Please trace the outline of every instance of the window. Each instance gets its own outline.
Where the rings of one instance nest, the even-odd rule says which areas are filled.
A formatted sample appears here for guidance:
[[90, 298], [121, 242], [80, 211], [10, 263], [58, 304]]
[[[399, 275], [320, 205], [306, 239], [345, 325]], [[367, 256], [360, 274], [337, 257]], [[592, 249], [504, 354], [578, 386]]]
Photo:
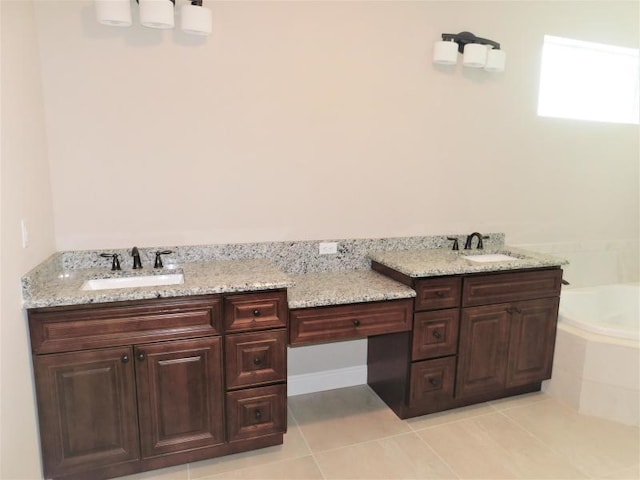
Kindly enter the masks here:
[[639, 92], [640, 74], [638, 49], [626, 48], [545, 35], [544, 41], [538, 108], [538, 115], [544, 116], [608, 122], [639, 124]]

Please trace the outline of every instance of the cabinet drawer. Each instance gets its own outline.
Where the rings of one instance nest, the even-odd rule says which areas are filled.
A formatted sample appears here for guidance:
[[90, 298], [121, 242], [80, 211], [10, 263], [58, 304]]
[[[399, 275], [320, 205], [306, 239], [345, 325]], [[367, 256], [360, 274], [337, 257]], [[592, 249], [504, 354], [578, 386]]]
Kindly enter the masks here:
[[273, 386], [263, 387], [240, 390], [227, 393], [227, 421], [229, 442], [251, 438], [277, 433], [282, 433], [286, 431], [286, 385], [275, 385]]
[[325, 307], [319, 307], [295, 310], [291, 310], [290, 344], [300, 344], [360, 338], [368, 336], [407, 331], [411, 329], [413, 303], [411, 299], [404, 299], [391, 301], [364, 303]]
[[227, 389], [233, 389], [253, 385], [257, 385], [286, 380], [286, 329], [253, 333], [247, 333], [228, 335], [225, 339], [225, 352]]
[[439, 402], [445, 400], [452, 400], [453, 398], [455, 363], [455, 356], [419, 362], [411, 364], [411, 377], [409, 397], [409, 406], [413, 407], [422, 405], [427, 402]]
[[242, 294], [225, 296], [225, 330], [229, 332], [257, 330], [270, 328], [287, 327], [287, 300], [285, 291], [271, 291], [252, 294]]
[[429, 312], [424, 312], [416, 313], [414, 317], [413, 346], [412, 344], [412, 360], [418, 360], [456, 354], [457, 349], [459, 324], [459, 309], [448, 309]]
[[102, 304], [36, 309], [29, 311], [29, 321], [32, 349], [34, 353], [48, 353], [91, 349], [95, 348], [185, 338], [216, 335], [221, 332], [221, 299], [217, 296], [205, 297], [149, 300], [111, 304]]
[[561, 287], [562, 273], [561, 268], [551, 270], [542, 270], [526, 272], [504, 273], [485, 275], [475, 275], [464, 278], [463, 295], [463, 306], [472, 306], [498, 303], [502, 303], [548, 297], [559, 296]]
[[429, 310], [458, 307], [460, 302], [461, 282], [461, 277], [443, 277], [441, 278], [434, 278], [418, 280], [415, 286], [416, 293], [415, 306], [415, 311], [425, 310]]

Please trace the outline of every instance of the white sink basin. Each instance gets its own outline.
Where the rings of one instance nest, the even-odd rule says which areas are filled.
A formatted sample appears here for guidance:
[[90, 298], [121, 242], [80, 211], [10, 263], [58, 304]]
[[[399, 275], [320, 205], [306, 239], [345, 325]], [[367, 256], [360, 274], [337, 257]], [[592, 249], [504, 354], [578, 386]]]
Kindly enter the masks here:
[[85, 281], [80, 289], [84, 290], [101, 290], [110, 289], [131, 288], [156, 286], [175, 285], [184, 283], [184, 276], [181, 274], [173, 274], [153, 275], [129, 277], [122, 277], [102, 279], [96, 279]]
[[479, 255], [467, 255], [462, 257], [473, 262], [484, 263], [492, 262], [496, 262], [511, 261], [518, 260], [518, 258], [503, 254], [483, 254]]

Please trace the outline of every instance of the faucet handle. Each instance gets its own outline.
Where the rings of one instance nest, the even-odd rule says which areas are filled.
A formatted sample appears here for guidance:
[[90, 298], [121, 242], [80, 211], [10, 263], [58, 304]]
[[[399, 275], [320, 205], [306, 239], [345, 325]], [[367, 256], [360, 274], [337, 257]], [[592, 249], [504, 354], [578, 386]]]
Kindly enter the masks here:
[[119, 255], [116, 253], [102, 253], [101, 252], [100, 257], [107, 258], [111, 258], [112, 260], [112, 265], [111, 270], [114, 271], [120, 271], [121, 269], [120, 263], [119, 260]]
[[459, 249], [459, 245], [458, 238], [454, 237], [447, 237], [446, 236], [447, 240], [453, 241], [452, 250], [454, 251], [458, 251]]
[[484, 247], [483, 243], [483, 239], [485, 240], [490, 238], [490, 236], [488, 235], [480, 235], [478, 239], [478, 242], [477, 249], [483, 249]]
[[171, 250], [165, 250], [163, 251], [156, 251], [155, 253], [155, 257], [154, 268], [163, 268], [163, 264], [162, 262], [161, 255], [165, 255], [173, 253], [173, 251]]

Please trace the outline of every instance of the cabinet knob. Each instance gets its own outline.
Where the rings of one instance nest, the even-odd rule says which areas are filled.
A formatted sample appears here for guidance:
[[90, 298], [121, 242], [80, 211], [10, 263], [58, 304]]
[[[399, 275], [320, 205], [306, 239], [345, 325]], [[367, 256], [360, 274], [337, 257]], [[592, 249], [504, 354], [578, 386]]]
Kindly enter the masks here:
[[433, 332], [433, 336], [437, 339], [442, 339], [442, 335], [439, 331], [435, 330]]
[[521, 312], [522, 314], [522, 310], [520, 308], [516, 307], [515, 309], [516, 313], [520, 314]]
[[435, 387], [438, 386], [438, 381], [434, 378], [429, 378], [429, 383], [433, 386]]
[[436, 291], [435, 294], [438, 298], [443, 298], [445, 297], [445, 293], [440, 291]]
[[121, 358], [122, 363], [128, 363], [129, 361], [129, 356], [126, 354], [124, 354]]
[[506, 312], [510, 314], [512, 314], [514, 310], [512, 309], [514, 308], [509, 307], [507, 309], [506, 307]]
[[256, 420], [260, 420], [262, 418], [262, 414], [260, 410], [256, 410], [255, 413], [255, 418]]
[[256, 365], [257, 366], [262, 364], [262, 359], [259, 357], [254, 357], [253, 361], [254, 365]]
[[360, 320], [356, 319], [354, 320], [353, 321], [353, 325], [357, 327], [360, 326]]
[[145, 356], [144, 352], [139, 352], [137, 356], [138, 360], [142, 361], [145, 360], [146, 356]]
[[259, 309], [255, 309], [253, 312], [253, 314], [255, 317], [259, 317], [261, 314], [260, 310]]

